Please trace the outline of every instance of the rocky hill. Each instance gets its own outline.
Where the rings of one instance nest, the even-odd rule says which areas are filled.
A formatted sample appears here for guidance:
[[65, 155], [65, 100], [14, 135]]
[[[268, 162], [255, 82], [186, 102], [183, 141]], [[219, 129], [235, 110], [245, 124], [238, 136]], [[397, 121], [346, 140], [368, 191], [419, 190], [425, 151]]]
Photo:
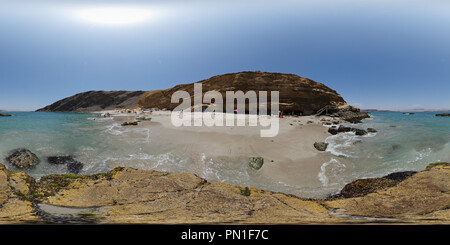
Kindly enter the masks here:
[[[259, 91], [268, 91], [268, 96], [270, 95], [269, 91], [279, 91], [280, 101], [280, 110], [285, 112], [285, 114], [292, 113], [306, 115], [310, 115], [315, 113], [319, 110], [328, 105], [343, 106], [347, 106], [345, 100], [334, 90], [318, 82], [292, 74], [261, 72], [245, 72], [233, 73], [215, 76], [197, 83], [202, 83], [203, 93], [214, 90], [220, 92], [225, 100], [226, 98], [225, 91], [236, 91], [240, 90], [244, 92], [252, 90], [258, 94]], [[189, 92], [193, 104], [194, 87], [193, 83], [178, 85], [172, 88], [164, 90], [150, 91], [143, 94], [139, 101], [139, 105], [144, 108], [153, 108], [151, 107], [173, 109], [180, 104], [175, 103], [171, 103], [171, 97], [174, 92], [181, 90]], [[346, 107], [352, 109], [357, 109], [353, 107]]]
[[116, 109], [123, 108], [135, 108], [141, 95], [145, 92], [143, 91], [87, 91], [89, 92], [80, 93], [75, 95], [58, 101], [50, 105], [45, 107], [38, 110], [38, 112], [90, 112], [95, 111]]

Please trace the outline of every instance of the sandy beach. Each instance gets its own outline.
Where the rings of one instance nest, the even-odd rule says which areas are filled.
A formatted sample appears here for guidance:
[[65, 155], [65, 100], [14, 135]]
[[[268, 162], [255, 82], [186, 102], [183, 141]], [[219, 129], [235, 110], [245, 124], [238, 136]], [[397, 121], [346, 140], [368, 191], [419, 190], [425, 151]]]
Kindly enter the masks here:
[[204, 153], [215, 156], [216, 158], [234, 156], [263, 157], [265, 163], [257, 173], [276, 182], [292, 186], [300, 186], [313, 188], [323, 186], [318, 177], [322, 164], [330, 160], [331, 154], [327, 152], [320, 152], [313, 146], [315, 142], [323, 142], [329, 135], [327, 128], [323, 126], [324, 120], [331, 122], [332, 118], [309, 116], [294, 117], [286, 116], [280, 119], [279, 134], [274, 137], [260, 137], [260, 126], [226, 126], [220, 127], [214, 126], [210, 127], [206, 126], [176, 127], [171, 123], [170, 111], [155, 111], [150, 114], [123, 113], [112, 111], [100, 111], [101, 115], [108, 113], [118, 122], [130, 122], [141, 116], [152, 117], [151, 121], [141, 121], [138, 126], [131, 127], [145, 127], [151, 129], [152, 139], [158, 142], [176, 145], [178, 149], [189, 155], [200, 155]]

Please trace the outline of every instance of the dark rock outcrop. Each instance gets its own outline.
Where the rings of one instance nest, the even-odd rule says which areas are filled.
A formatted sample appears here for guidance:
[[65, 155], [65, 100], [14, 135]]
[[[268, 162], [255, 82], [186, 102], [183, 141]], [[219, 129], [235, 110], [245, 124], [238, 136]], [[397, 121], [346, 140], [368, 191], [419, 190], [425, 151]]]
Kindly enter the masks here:
[[367, 195], [367, 194], [376, 192], [383, 189], [389, 188], [395, 186], [407, 178], [417, 173], [413, 171], [406, 171], [404, 172], [396, 172], [380, 178], [376, 178], [360, 179], [352, 182], [348, 184], [341, 190], [339, 194], [331, 197], [332, 198], [348, 198], [359, 197]]
[[[381, 188], [373, 193], [358, 197], [323, 200], [303, 200], [295, 196], [267, 191], [256, 188], [227, 184], [216, 181], [211, 183], [192, 174], [186, 173], [173, 174], [148, 170], [140, 170], [118, 167], [111, 171], [92, 175], [53, 175], [41, 177], [38, 182], [24, 172], [10, 170], [0, 163], [0, 224], [31, 224], [46, 222], [67, 224], [67, 222], [81, 223], [120, 224], [134, 223], [139, 224], [350, 224], [373, 224], [374, 220], [368, 218], [377, 218], [376, 222], [406, 224], [449, 224], [450, 220], [449, 212], [450, 198], [448, 194], [450, 189], [450, 163], [435, 163], [428, 166], [425, 170], [409, 176], [405, 173], [390, 175], [391, 180], [408, 177], [393, 187]], [[69, 210], [70, 216], [60, 220], [61, 209]]]
[[0, 113], [0, 117], [9, 117], [13, 115], [2, 113]]
[[134, 122], [125, 122], [120, 125], [122, 126], [137, 126], [138, 124], [138, 122], [136, 121]]
[[337, 127], [333, 127], [329, 128], [328, 132], [332, 134], [333, 135], [335, 135], [339, 133], [351, 132], [355, 132], [355, 134], [359, 136], [366, 135], [367, 133], [368, 132], [362, 129], [359, 129], [355, 128], [347, 127], [340, 125], [342, 126]]
[[264, 163], [264, 159], [261, 157], [250, 157], [248, 161], [249, 162], [249, 166], [253, 168], [254, 169], [258, 170], [262, 167]]
[[446, 113], [442, 114], [436, 114], [436, 116], [441, 117], [450, 117], [450, 113]]
[[140, 97], [145, 91], [87, 91], [89, 92], [80, 93], [70, 97], [63, 99], [43, 108], [36, 111], [41, 112], [91, 112], [95, 111], [108, 110], [128, 108], [133, 108], [137, 107], [137, 104]]
[[33, 167], [37, 165], [40, 161], [38, 157], [28, 149], [17, 149], [9, 155], [6, 159], [9, 163], [19, 168], [26, 169], [32, 168]]
[[53, 156], [47, 158], [47, 161], [52, 164], [66, 164], [67, 166], [67, 170], [71, 173], [75, 173], [75, 174], [79, 173], [82, 169], [84, 165], [83, 163], [77, 161], [71, 156]]
[[[328, 105], [339, 107], [347, 105], [345, 101], [337, 92], [322, 84], [306, 78], [291, 74], [261, 72], [245, 72], [233, 73], [215, 76], [198, 82], [202, 84], [202, 90], [203, 94], [208, 91], [217, 91], [221, 93], [225, 103], [226, 97], [226, 91], [241, 91], [245, 92], [250, 91], [255, 91], [258, 96], [260, 91], [267, 91], [269, 99], [266, 101], [270, 102], [270, 91], [279, 91], [280, 103], [280, 111], [283, 111], [285, 115], [291, 114], [302, 115], [311, 115]], [[178, 85], [172, 88], [164, 90], [150, 91], [142, 95], [139, 101], [139, 105], [144, 108], [165, 108], [172, 110], [180, 104], [178, 103], [171, 103], [171, 95], [177, 91], [187, 91], [191, 96], [191, 101], [193, 106], [194, 84], [186, 84]], [[225, 104], [223, 110], [226, 111]], [[269, 103], [268, 108], [271, 108]]]
[[78, 174], [82, 169], [84, 165], [83, 163], [76, 161], [72, 161], [67, 164], [67, 170], [71, 173], [73, 173]]

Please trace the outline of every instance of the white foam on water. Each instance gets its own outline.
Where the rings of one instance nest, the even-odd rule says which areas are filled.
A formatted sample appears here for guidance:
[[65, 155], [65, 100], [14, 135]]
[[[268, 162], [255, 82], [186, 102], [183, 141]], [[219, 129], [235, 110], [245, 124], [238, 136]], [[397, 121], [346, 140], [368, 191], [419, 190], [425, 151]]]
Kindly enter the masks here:
[[[119, 125], [118, 123], [114, 123], [111, 125], [107, 125], [106, 128], [105, 132], [106, 132], [113, 135], [122, 135], [123, 133], [120, 129]], [[119, 129], [115, 129], [118, 128], [119, 128]]]
[[365, 135], [359, 137], [367, 137], [365, 138], [370, 137], [374, 137], [378, 134], [376, 133], [370, 133], [370, 132]]
[[201, 176], [199, 176], [208, 180], [216, 180], [223, 181], [217, 169], [213, 168], [214, 163], [215, 164], [212, 158], [208, 158], [205, 153], [202, 153], [201, 156]]
[[325, 150], [335, 156], [342, 157], [349, 157], [349, 158], [353, 157], [350, 152], [351, 148], [356, 141], [358, 140], [358, 136], [354, 135], [356, 134], [352, 132], [349, 132], [345, 133], [340, 133], [336, 135], [329, 136], [325, 141], [328, 145], [327, 150]]
[[102, 122], [106, 121], [110, 121], [114, 119], [111, 117], [105, 117], [107, 118], [103, 117], [90, 117], [86, 119], [89, 119], [87, 120], [98, 121]]
[[335, 127], [339, 127], [339, 124], [331, 124], [329, 125], [323, 124], [324, 127], [329, 128]]
[[[367, 177], [381, 177], [393, 172], [411, 170], [420, 171], [431, 162], [450, 161], [450, 138], [447, 125], [436, 125], [437, 129], [424, 126], [415, 122], [404, 122], [400, 119], [381, 121], [377, 119], [368, 123], [364, 121], [361, 128], [376, 128], [379, 133], [369, 133], [363, 136], [356, 136], [354, 132], [341, 133], [328, 137], [324, 142], [329, 143], [327, 151], [331, 157], [319, 165], [313, 175], [314, 183], [303, 185], [286, 183], [262, 171], [256, 171], [248, 167], [247, 156], [216, 156], [207, 152], [190, 153], [175, 145], [158, 142], [153, 137], [153, 127], [122, 127], [119, 123], [108, 118], [90, 116], [89, 119], [63, 121], [55, 128], [46, 122], [42, 128], [27, 127], [23, 130], [17, 130], [13, 127], [1, 133], [1, 137], [7, 139], [0, 147], [0, 157], [4, 159], [12, 149], [24, 147], [33, 151], [43, 160], [46, 156], [59, 155], [72, 155], [79, 161], [85, 164], [81, 174], [90, 174], [108, 171], [117, 166], [130, 167], [140, 169], [148, 169], [173, 173], [190, 172], [210, 181], [218, 181], [245, 186], [252, 186], [267, 190], [288, 193], [303, 197], [320, 198], [325, 197], [341, 188], [352, 180]], [[67, 174], [67, 167], [50, 165], [44, 161], [28, 173], [35, 177], [51, 174]], [[327, 128], [340, 125], [322, 125]], [[429, 120], [438, 120], [432, 115]], [[396, 128], [389, 127], [396, 124]]]

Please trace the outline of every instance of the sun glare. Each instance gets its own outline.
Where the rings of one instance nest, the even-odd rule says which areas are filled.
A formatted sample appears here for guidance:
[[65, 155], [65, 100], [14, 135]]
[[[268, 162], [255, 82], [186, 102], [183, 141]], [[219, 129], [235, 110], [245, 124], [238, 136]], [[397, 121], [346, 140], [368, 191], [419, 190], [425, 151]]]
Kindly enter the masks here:
[[84, 20], [95, 23], [100, 24], [115, 25], [119, 25], [132, 24], [147, 21], [151, 16], [151, 12], [146, 9], [135, 8], [123, 7], [104, 7], [98, 8], [86, 9], [79, 12], [79, 16]]

